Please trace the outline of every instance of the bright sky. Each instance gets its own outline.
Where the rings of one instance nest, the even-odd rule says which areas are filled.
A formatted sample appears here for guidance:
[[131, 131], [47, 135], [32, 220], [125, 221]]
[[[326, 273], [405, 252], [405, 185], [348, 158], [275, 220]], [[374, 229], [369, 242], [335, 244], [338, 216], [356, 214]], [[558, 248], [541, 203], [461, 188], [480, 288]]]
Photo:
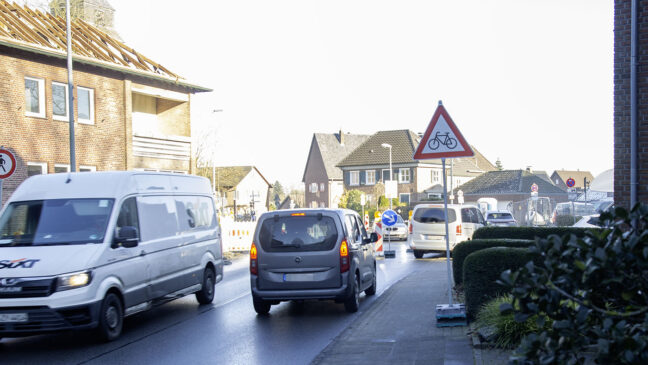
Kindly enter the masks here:
[[127, 44], [194, 83], [214, 89], [213, 93], [194, 95], [192, 107], [193, 134], [203, 134], [205, 128], [216, 128], [217, 166], [255, 164], [270, 182], [281, 181], [284, 186], [300, 183], [313, 133], [335, 133], [341, 128], [346, 132], [372, 134], [379, 130], [406, 129], [424, 132], [440, 99], [468, 142], [494, 163], [499, 156], [506, 169], [532, 168], [550, 173], [557, 169], [591, 170], [594, 176], [613, 166], [613, 2], [606, 0], [506, 0], [422, 1], [346, 0], [310, 1], [298, 0], [176, 1], [166, 0], [108, 0], [116, 10], [116, 28]]

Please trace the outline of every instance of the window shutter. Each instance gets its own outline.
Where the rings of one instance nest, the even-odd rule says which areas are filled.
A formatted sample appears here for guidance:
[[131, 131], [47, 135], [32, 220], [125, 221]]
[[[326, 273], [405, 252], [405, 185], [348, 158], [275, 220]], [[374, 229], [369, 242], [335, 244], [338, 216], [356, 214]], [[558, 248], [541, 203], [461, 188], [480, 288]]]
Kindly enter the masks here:
[[366, 171], [362, 170], [359, 174], [359, 184], [361, 185], [365, 185], [366, 177]]
[[381, 181], [381, 170], [376, 170], [375, 173], [376, 177], [375, 178], [376, 183], [380, 181]]
[[350, 172], [348, 171], [343, 171], [343, 179], [345, 187], [350, 185]]

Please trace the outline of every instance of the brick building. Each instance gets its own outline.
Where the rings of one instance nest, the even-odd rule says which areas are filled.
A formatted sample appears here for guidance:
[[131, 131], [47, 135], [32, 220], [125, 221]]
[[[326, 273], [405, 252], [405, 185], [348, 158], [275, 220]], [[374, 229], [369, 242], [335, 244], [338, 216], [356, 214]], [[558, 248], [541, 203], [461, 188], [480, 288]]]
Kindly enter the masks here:
[[[614, 0], [615, 11], [614, 30], [614, 199], [616, 205], [627, 207], [631, 206], [631, 188], [633, 184], [631, 180], [631, 128], [632, 104], [631, 86], [632, 80], [631, 57], [632, 35], [632, 2], [628, 0]], [[635, 157], [637, 162], [635, 183], [636, 191], [636, 202], [648, 202], [648, 169], [648, 112], [648, 1], [636, 1], [637, 5], [636, 62], [636, 86], [637, 94], [634, 99], [636, 107], [636, 124], [637, 150]]]
[[[72, 22], [73, 53], [74, 109], [76, 171], [125, 170], [160, 170], [191, 174], [196, 167], [191, 158], [190, 94], [212, 90], [185, 81], [179, 76], [130, 48], [117, 39], [81, 19]], [[68, 89], [65, 20], [37, 10], [0, 1], [0, 144], [15, 155], [17, 166], [15, 173], [3, 182], [2, 202], [6, 201], [17, 186], [30, 175], [70, 171]]]

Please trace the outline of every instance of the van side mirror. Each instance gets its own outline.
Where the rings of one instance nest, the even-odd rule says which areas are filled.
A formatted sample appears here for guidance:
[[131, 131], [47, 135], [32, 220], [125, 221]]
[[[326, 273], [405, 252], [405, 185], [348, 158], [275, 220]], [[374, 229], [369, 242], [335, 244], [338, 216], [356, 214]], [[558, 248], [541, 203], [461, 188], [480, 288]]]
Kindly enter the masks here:
[[137, 228], [133, 226], [124, 226], [116, 230], [115, 238], [112, 246], [113, 248], [122, 247], [129, 248], [136, 247], [139, 241]]
[[376, 232], [373, 232], [370, 234], [369, 243], [374, 243], [378, 241], [378, 236]]

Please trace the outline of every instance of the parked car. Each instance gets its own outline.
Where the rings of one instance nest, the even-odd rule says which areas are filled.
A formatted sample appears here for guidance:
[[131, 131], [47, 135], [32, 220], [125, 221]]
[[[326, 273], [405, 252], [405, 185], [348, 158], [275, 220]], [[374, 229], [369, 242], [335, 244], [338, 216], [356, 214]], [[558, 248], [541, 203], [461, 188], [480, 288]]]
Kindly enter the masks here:
[[502, 211], [487, 211], [485, 219], [486, 225], [493, 226], [517, 226], [517, 223], [510, 211], [500, 210]]
[[368, 234], [362, 220], [355, 211], [343, 209], [301, 209], [275, 211], [262, 214], [258, 221], [250, 251], [251, 292], [255, 311], [259, 314], [267, 314], [273, 305], [287, 300], [330, 299], [343, 304], [348, 312], [356, 312], [359, 307], [359, 298], [362, 291], [367, 295], [375, 295], [377, 286], [376, 264], [373, 243], [377, 241], [377, 233]]
[[207, 304], [213, 301], [215, 284], [223, 279], [223, 265], [220, 232], [209, 180], [196, 176], [130, 171], [38, 175], [28, 178], [16, 190], [0, 214], [0, 337], [17, 337], [62, 330], [96, 328], [105, 340], [114, 340], [121, 334], [124, 318], [181, 296], [194, 294], [200, 304]]
[[[411, 223], [411, 230], [408, 239], [408, 243], [416, 258], [422, 258], [425, 253], [446, 250], [445, 226], [446, 218], [443, 204], [420, 204], [415, 207], [413, 213]], [[448, 225], [449, 247], [451, 251], [457, 243], [458, 243], [472, 238], [474, 231], [483, 226], [485, 222], [482, 214], [476, 206], [470, 205], [448, 204], [448, 212], [447, 217]]]
[[597, 214], [592, 215], [584, 216], [579, 220], [579, 221], [574, 224], [573, 227], [586, 227], [601, 228], [599, 217], [601, 215]]
[[384, 228], [384, 232], [383, 239], [386, 240], [390, 239], [391, 240], [399, 239], [400, 240], [407, 240], [408, 236], [408, 225], [404, 221], [400, 215], [397, 215], [397, 221], [392, 227], [386, 226]]

